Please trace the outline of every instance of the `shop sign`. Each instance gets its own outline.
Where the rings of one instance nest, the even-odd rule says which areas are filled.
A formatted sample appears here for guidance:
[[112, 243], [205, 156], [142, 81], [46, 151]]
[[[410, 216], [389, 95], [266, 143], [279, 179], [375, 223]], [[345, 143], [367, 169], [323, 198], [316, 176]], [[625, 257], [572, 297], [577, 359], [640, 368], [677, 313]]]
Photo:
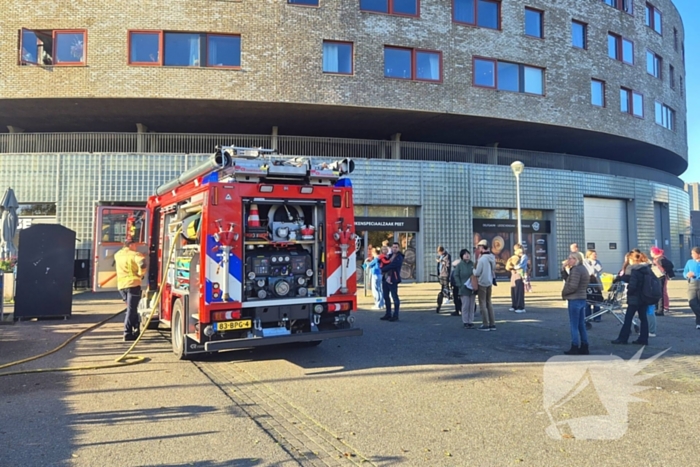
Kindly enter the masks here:
[[419, 218], [415, 217], [355, 217], [355, 227], [357, 231], [394, 231], [415, 232], [419, 232]]

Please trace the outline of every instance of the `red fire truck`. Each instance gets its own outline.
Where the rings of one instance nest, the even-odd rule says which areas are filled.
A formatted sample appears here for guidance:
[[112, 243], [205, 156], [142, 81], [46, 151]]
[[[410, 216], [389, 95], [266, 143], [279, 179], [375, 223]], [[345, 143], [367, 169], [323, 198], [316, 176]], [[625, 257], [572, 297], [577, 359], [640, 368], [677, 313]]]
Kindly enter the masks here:
[[346, 177], [353, 170], [354, 162], [346, 159], [329, 163], [314, 163], [306, 157], [280, 157], [270, 150], [220, 146], [210, 159], [158, 188], [144, 209], [111, 206], [98, 208], [95, 254], [95, 290], [108, 290], [112, 272], [106, 269], [117, 245], [104, 241], [110, 214], [124, 221], [124, 238], [141, 239], [149, 260], [141, 313], [143, 323], [151, 309], [159, 287], [163, 283], [155, 324], [172, 329], [172, 349], [180, 359], [207, 352], [284, 343], [300, 342], [316, 345], [324, 339], [362, 335], [362, 330], [353, 327], [356, 304], [356, 275], [354, 217], [351, 185]]

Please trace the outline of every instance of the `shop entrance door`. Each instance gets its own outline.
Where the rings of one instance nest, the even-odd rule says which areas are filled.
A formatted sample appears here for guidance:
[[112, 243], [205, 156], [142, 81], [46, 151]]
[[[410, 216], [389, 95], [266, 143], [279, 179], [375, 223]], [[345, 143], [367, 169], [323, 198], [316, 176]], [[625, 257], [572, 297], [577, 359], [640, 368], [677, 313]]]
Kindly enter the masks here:
[[400, 248], [404, 255], [404, 259], [401, 270], [401, 277], [402, 281], [411, 282], [416, 282], [416, 264], [417, 260], [416, 247], [416, 232], [395, 232], [394, 241], [399, 243]]

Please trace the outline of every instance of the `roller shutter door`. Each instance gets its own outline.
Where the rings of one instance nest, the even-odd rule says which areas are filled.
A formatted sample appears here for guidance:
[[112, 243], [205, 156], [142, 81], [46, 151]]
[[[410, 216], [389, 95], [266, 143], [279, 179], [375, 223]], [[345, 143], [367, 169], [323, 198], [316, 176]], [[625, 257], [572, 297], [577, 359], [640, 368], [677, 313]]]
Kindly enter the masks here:
[[629, 250], [628, 241], [627, 202], [622, 200], [585, 197], [584, 202], [585, 244], [578, 247], [584, 252], [590, 244], [593, 244], [598, 255], [598, 260], [603, 264], [603, 272], [617, 273], [621, 267], [625, 254]]

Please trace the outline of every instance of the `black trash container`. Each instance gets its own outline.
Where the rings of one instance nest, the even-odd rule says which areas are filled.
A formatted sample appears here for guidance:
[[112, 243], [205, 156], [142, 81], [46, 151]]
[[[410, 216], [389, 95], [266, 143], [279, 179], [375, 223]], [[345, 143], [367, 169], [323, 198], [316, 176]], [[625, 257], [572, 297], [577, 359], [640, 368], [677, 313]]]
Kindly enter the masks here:
[[66, 227], [55, 224], [36, 224], [20, 232], [15, 300], [14, 319], [19, 320], [35, 318], [69, 318], [72, 312], [72, 292], [76, 233]]

